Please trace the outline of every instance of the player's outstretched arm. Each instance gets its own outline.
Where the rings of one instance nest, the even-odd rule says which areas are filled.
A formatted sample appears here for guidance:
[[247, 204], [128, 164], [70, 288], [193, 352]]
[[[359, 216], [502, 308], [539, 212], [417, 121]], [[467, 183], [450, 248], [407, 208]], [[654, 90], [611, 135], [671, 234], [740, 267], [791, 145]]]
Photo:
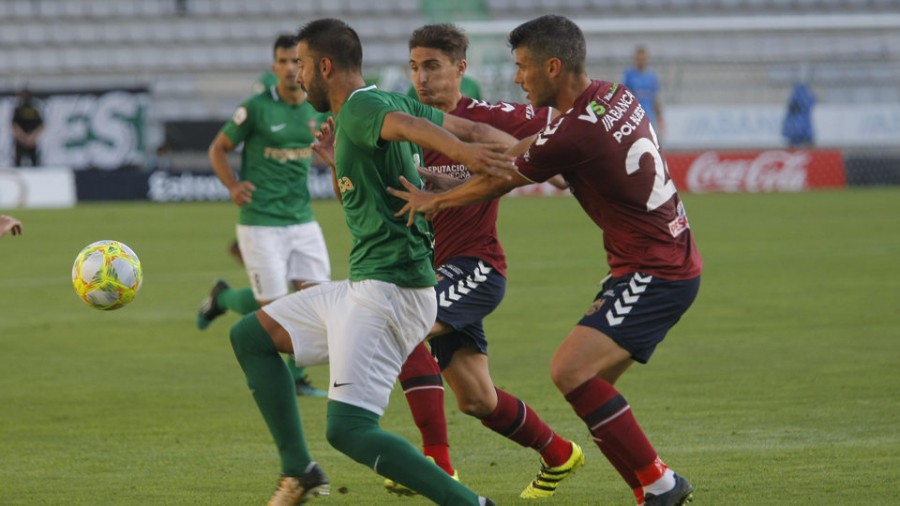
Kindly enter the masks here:
[[10, 232], [14, 235], [21, 235], [23, 231], [22, 223], [17, 219], [10, 216], [4, 215], [0, 215], [0, 238]]
[[231, 168], [227, 158], [227, 153], [233, 150], [236, 146], [224, 133], [220, 132], [211, 144], [208, 151], [209, 158], [214, 171], [217, 176], [230, 192], [232, 200], [236, 205], [241, 206], [252, 201], [251, 194], [255, 189], [254, 185], [248, 181], [242, 181], [238, 180]]
[[392, 188], [386, 189], [393, 195], [406, 201], [405, 205], [394, 215], [398, 217], [408, 214], [408, 226], [412, 225], [416, 211], [422, 213], [429, 219], [438, 212], [444, 209], [463, 206], [486, 201], [500, 197], [514, 188], [532, 183], [517, 172], [513, 172], [512, 178], [506, 179], [477, 175], [451, 190], [441, 193], [433, 193], [419, 189], [401, 176], [400, 180], [406, 191]]
[[443, 129], [444, 128], [465, 142], [475, 142], [501, 144], [512, 146], [518, 142], [517, 138], [486, 123], [477, 122], [447, 113], [444, 117]]
[[381, 138], [388, 141], [410, 141], [426, 149], [437, 151], [466, 166], [472, 173], [509, 179], [514, 171], [513, 158], [505, 153], [510, 144], [478, 143], [468, 143], [464, 142], [447, 130], [434, 124], [427, 120], [409, 115], [398, 111], [392, 111], [385, 116], [380, 133]]

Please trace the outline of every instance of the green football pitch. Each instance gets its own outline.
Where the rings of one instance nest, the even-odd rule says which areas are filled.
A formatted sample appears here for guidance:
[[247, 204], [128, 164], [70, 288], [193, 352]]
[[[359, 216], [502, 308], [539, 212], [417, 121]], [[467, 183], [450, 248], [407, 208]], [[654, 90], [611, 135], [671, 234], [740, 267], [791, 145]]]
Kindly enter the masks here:
[[[226, 254], [236, 213], [231, 203], [151, 204], [85, 204], [68, 210], [15, 210], [25, 227], [24, 236], [0, 238], [0, 504], [179, 505], [263, 505], [274, 488], [280, 470], [275, 450], [231, 351], [226, 332], [237, 317], [227, 314], [202, 333], [194, 327], [195, 311], [214, 279], [222, 277], [241, 287], [247, 281], [241, 266]], [[695, 484], [695, 505], [892, 504], [897, 502], [900, 462], [900, 187], [792, 194], [688, 195], [684, 197], [694, 233], [706, 265], [699, 298], [645, 366], [634, 366], [617, 385], [662, 458]], [[607, 268], [601, 235], [571, 198], [507, 198], [501, 205], [500, 234], [509, 258], [509, 283], [505, 302], [486, 321], [495, 384], [526, 401], [559, 433], [582, 444], [588, 461], [546, 504], [566, 505], [633, 505], [632, 493], [592, 443], [586, 429], [549, 380], [549, 360], [554, 350], [589, 305]], [[449, 389], [446, 398], [452, 457], [464, 483], [501, 504], [527, 504], [517, 496], [540, 467], [536, 454], [500, 437], [458, 412]], [[77, 298], [70, 283], [71, 262], [82, 247], [99, 239], [117, 239], [131, 246], [143, 261], [144, 285], [133, 305], [107, 314], [90, 308]], [[332, 495], [317, 504], [426, 505], [426, 499], [389, 497], [376, 474], [330, 448], [324, 438], [325, 400], [299, 398], [312, 454], [331, 477]], [[314, 203], [331, 252], [335, 280], [346, 276], [350, 238], [336, 201]], [[420, 440], [401, 392], [396, 387], [382, 426], [418, 444]], [[328, 381], [327, 365], [308, 369], [314, 384], [324, 388]]]

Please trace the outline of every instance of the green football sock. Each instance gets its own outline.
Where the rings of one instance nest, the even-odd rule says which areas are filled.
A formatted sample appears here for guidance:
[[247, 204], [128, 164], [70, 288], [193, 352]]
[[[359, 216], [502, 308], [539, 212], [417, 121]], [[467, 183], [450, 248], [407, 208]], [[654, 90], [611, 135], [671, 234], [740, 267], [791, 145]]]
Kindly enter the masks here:
[[251, 287], [235, 289], [230, 288], [226, 289], [219, 293], [216, 302], [219, 307], [223, 309], [228, 309], [236, 312], [240, 314], [245, 315], [257, 310], [261, 307], [255, 298]]
[[378, 424], [379, 416], [368, 410], [337, 401], [328, 401], [327, 420], [327, 437], [332, 446], [358, 462], [371, 468], [381, 475], [406, 486], [441, 505], [479, 505], [479, 496], [454, 479], [428, 459], [405, 439], [381, 429]]
[[301, 477], [311, 460], [304, 436], [302, 423], [298, 408], [294, 383], [286, 366], [270, 337], [259, 322], [255, 314], [245, 316], [231, 328], [231, 341], [236, 357], [247, 378], [247, 384], [277, 446], [282, 465], [282, 473], [286, 476]]
[[289, 370], [294, 381], [296, 382], [297, 380], [304, 379], [305, 375], [305, 367], [301, 367], [297, 366], [293, 356], [288, 355], [286, 358], [286, 363]]

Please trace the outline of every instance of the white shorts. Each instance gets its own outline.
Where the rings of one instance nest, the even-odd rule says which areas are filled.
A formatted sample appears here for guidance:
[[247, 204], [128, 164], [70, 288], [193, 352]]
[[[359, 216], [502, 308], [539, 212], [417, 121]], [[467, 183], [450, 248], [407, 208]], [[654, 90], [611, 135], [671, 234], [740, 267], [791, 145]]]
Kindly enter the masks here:
[[437, 305], [434, 288], [403, 288], [387, 282], [372, 280], [353, 282], [346, 280], [322, 284], [282, 297], [261, 309], [287, 330], [291, 338], [297, 366], [305, 366], [330, 363], [329, 398], [383, 415], [402, 365], [415, 347], [422, 342], [435, 322]]
[[282, 227], [237, 225], [237, 237], [244, 264], [250, 280], [254, 296], [259, 301], [272, 301], [289, 293], [291, 281], [297, 280], [318, 283], [330, 280], [330, 260], [321, 228], [316, 221], [302, 224]]

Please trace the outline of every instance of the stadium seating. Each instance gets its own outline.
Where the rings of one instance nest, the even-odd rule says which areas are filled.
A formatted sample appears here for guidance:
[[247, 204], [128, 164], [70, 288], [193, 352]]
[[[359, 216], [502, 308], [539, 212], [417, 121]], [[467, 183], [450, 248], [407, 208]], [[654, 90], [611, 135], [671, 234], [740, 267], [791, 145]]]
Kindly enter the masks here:
[[[306, 20], [324, 16], [340, 17], [356, 28], [364, 42], [365, 71], [371, 75], [391, 66], [393, 76], [406, 67], [408, 33], [431, 19], [418, 0], [253, 0], [183, 0], [183, 13], [177, 0], [5, 0], [0, 5], [0, 90], [11, 91], [26, 83], [36, 89], [89, 88], [116, 86], [148, 86], [153, 94], [154, 119], [225, 119], [237, 102], [246, 96], [252, 83], [268, 66], [274, 34], [293, 31]], [[587, 30], [590, 74], [615, 79], [629, 62], [636, 44], [648, 46], [652, 64], [666, 84], [664, 99], [669, 103], [690, 103], [698, 97], [729, 103], [781, 103], [799, 72], [807, 72], [823, 99], [861, 85], [864, 91], [847, 95], [852, 99], [900, 100], [900, 26], [855, 31], [819, 28], [810, 30], [710, 29], [722, 18], [775, 20], [785, 16], [857, 15], [900, 16], [900, 4], [887, 0], [484, 0], [485, 14], [495, 21], [521, 21], [550, 11], [577, 19], [636, 24], [654, 20], [671, 24], [707, 22], [703, 29]], [[504, 45], [502, 34], [474, 42], [469, 60], [477, 61], [479, 48], [487, 44]], [[493, 73], [508, 81], [508, 71], [486, 69], [471, 65], [476, 78]], [[444, 6], [449, 20], [455, 12]]]

